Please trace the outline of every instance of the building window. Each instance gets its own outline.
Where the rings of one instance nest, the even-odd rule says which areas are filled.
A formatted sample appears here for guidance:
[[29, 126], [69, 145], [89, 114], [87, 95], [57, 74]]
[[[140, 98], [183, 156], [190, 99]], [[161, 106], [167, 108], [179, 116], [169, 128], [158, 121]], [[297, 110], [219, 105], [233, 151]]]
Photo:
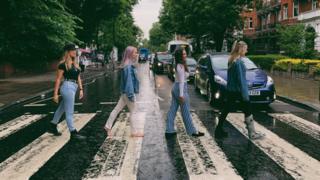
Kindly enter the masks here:
[[253, 27], [253, 18], [251, 17], [249, 18], [248, 19], [248, 25], [249, 29], [252, 29]]
[[294, 0], [293, 10], [293, 14], [294, 16], [298, 16], [299, 14], [299, 1], [298, 0]]
[[312, 0], [312, 10], [315, 10], [317, 8], [318, 0]]
[[245, 18], [244, 21], [244, 29], [248, 29], [248, 18]]
[[277, 13], [278, 21], [279, 23], [281, 20], [281, 11], [280, 9]]
[[288, 19], [288, 4], [285, 4], [283, 10], [283, 18], [284, 20]]

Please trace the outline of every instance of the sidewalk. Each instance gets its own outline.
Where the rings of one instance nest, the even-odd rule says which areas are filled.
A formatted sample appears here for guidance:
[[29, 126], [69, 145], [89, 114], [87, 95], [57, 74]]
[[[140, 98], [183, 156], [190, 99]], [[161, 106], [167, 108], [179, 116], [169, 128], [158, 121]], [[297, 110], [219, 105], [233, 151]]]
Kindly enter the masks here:
[[[0, 79], [0, 107], [3, 107], [5, 105], [23, 98], [45, 91], [54, 87], [56, 72], [48, 72], [48, 73], [36, 75], [31, 75], [24, 77], [13, 77], [4, 79]], [[100, 66], [97, 68], [94, 66], [90, 67], [87, 67], [86, 71], [82, 74], [82, 79], [86, 78], [89, 75], [95, 75], [104, 72], [108, 69], [108, 66], [102, 67]]]
[[282, 97], [288, 98], [298, 102], [306, 104], [311, 105], [320, 109], [319, 93], [320, 83], [319, 81], [318, 81], [296, 78], [285, 77], [271, 74], [269, 74], [273, 79], [275, 83], [275, 86], [277, 94], [278, 95]]

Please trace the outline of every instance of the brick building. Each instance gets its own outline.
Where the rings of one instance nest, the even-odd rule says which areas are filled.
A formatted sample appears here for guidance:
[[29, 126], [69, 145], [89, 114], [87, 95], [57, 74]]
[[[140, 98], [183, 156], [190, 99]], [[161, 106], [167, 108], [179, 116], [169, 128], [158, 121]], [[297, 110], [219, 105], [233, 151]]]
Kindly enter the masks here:
[[298, 23], [303, 23], [312, 26], [319, 37], [315, 41], [316, 46], [314, 47], [320, 52], [320, 0], [255, 0], [251, 9], [248, 8], [243, 11], [242, 15], [244, 23], [243, 33], [245, 38], [251, 44], [250, 51], [257, 53], [279, 53], [279, 48], [277, 44], [277, 38], [275, 33], [275, 29], [278, 24], [283, 25], [290, 25]]

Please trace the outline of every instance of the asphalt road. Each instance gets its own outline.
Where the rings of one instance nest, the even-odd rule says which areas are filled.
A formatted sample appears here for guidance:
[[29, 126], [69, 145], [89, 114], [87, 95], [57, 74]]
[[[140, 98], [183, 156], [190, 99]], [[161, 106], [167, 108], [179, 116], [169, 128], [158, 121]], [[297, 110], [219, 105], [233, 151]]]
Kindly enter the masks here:
[[59, 129], [63, 131], [63, 136], [57, 138], [46, 133], [47, 124], [52, 117], [57, 105], [53, 103], [49, 95], [43, 99], [37, 99], [4, 112], [0, 116], [0, 175], [5, 178], [40, 179], [113, 179], [239, 179], [317, 179], [320, 175], [320, 152], [320, 124], [319, 113], [303, 109], [280, 101], [276, 101], [268, 107], [255, 107], [254, 115], [258, 130], [266, 133], [267, 138], [261, 141], [249, 141], [244, 130], [243, 115], [236, 112], [229, 116], [225, 128], [229, 134], [228, 138], [218, 140], [213, 137], [216, 123], [215, 118], [220, 111], [209, 105], [205, 97], [196, 92], [192, 84], [188, 86], [191, 101], [191, 113], [195, 124], [198, 129], [205, 132], [207, 136], [200, 138], [195, 138], [187, 136], [179, 113], [176, 120], [177, 137], [169, 139], [164, 138], [166, 115], [170, 105], [172, 81], [168, 79], [166, 75], [154, 75], [148, 68], [148, 64], [141, 64], [139, 70], [139, 75], [141, 82], [141, 91], [137, 99], [137, 111], [136, 119], [143, 120], [145, 138], [130, 138], [130, 124], [128, 120], [127, 108], [121, 112], [114, 126], [115, 139], [106, 139], [106, 134], [103, 129], [104, 124], [115, 106], [119, 96], [119, 76], [117, 72], [111, 72], [91, 80], [84, 86], [85, 98], [76, 102], [75, 109], [75, 124], [83, 135], [87, 136], [86, 141], [70, 141], [69, 136], [62, 117]]

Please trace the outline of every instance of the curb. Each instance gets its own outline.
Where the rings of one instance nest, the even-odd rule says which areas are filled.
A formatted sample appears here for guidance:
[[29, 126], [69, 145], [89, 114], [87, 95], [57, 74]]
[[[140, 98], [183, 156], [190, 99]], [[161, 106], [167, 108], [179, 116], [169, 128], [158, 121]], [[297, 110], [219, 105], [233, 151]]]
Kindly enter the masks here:
[[[28, 101], [30, 101], [38, 97], [42, 98], [40, 97], [43, 95], [47, 95], [45, 94], [53, 93], [54, 89], [55, 88], [51, 88], [51, 89], [46, 90], [38, 93], [34, 95], [29, 96], [15, 101], [11, 103], [5, 105], [1, 107], [0, 108], [0, 115], [4, 111], [14, 106], [17, 106], [21, 104], [25, 104]], [[101, 72], [103, 73], [98, 73], [98, 74], [92, 77], [85, 79], [83, 79], [83, 85], [88, 84], [86, 83], [89, 83], [84, 81], [89, 81], [98, 77], [103, 76], [107, 74], [107, 72]]]
[[314, 104], [307, 102], [301, 102], [295, 99], [285, 96], [277, 95], [277, 100], [283, 101], [283, 102], [294, 105], [301, 108], [311, 111], [320, 112], [320, 106], [318, 106]]

